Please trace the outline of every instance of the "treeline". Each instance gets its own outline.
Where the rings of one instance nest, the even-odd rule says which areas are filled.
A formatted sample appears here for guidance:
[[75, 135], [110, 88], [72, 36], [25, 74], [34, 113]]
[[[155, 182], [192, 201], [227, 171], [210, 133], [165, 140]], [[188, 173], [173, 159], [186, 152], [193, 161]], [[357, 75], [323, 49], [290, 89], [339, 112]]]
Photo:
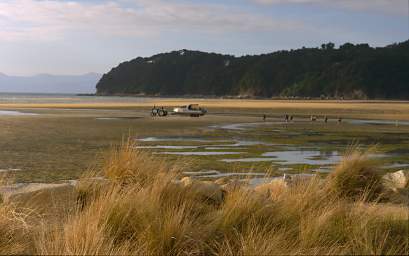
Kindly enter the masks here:
[[122, 63], [103, 76], [97, 85], [97, 94], [101, 95], [124, 94], [136, 94], [165, 96], [184, 95], [229, 96], [254, 97], [318, 97], [363, 99], [368, 98], [393, 99], [409, 99], [409, 41], [404, 42], [374, 49], [367, 44], [355, 44], [347, 43], [336, 49], [333, 43], [324, 44], [319, 48], [308, 48], [251, 56], [234, 57], [235, 56], [184, 50], [155, 55], [148, 58], [141, 57]]

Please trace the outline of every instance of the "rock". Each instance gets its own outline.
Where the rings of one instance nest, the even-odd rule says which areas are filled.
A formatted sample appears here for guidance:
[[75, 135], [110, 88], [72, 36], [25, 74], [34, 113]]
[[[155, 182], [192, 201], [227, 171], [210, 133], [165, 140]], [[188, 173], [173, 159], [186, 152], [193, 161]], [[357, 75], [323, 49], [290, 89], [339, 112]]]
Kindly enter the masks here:
[[183, 177], [180, 181], [182, 185], [186, 187], [187, 186], [188, 186], [192, 185], [194, 181], [193, 180], [191, 177]]
[[282, 193], [283, 191], [287, 189], [288, 185], [286, 181], [283, 179], [275, 179], [268, 183], [262, 184], [255, 187], [254, 190], [255, 192], [269, 197], [271, 196], [275, 197]]
[[284, 174], [282, 179], [287, 185], [291, 185], [299, 183], [307, 182], [314, 178], [318, 176], [315, 174], [301, 173], [303, 174]]
[[214, 183], [218, 184], [219, 185], [225, 185], [231, 182], [231, 179], [228, 177], [224, 177], [220, 178], [214, 181]]
[[225, 192], [220, 185], [210, 181], [201, 181], [195, 180], [190, 177], [185, 177], [181, 179], [181, 184], [186, 188], [190, 189], [206, 200], [210, 200], [214, 203], [219, 204], [224, 200]]
[[220, 187], [224, 190], [227, 191], [233, 191], [243, 187], [248, 186], [248, 182], [246, 181], [240, 180], [234, 179], [236, 180], [231, 180]]
[[388, 173], [382, 177], [382, 183], [385, 188], [389, 190], [391, 190], [395, 192], [398, 192], [398, 190], [408, 188], [409, 186], [409, 171], [407, 170], [401, 170], [396, 172], [390, 173]]

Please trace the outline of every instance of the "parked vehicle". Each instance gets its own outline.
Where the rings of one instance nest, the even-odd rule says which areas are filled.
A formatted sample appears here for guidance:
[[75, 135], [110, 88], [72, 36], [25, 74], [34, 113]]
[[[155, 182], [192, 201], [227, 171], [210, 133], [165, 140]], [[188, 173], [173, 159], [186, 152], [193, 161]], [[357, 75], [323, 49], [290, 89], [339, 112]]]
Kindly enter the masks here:
[[198, 104], [190, 104], [188, 105], [174, 108], [172, 114], [177, 115], [181, 115], [195, 117], [199, 117], [205, 115], [207, 112], [207, 110], [203, 108], [200, 108]]
[[151, 116], [158, 116], [163, 117], [168, 115], [168, 111], [162, 107], [161, 108], [157, 108], [154, 106], [151, 111]]
[[207, 110], [203, 108], [200, 108], [198, 104], [190, 104], [188, 105], [179, 107], [175, 107], [172, 111], [169, 111], [162, 107], [158, 107], [154, 106], [151, 111], [151, 116], [154, 117], [158, 116], [160, 117], [164, 117], [168, 115], [168, 114], [185, 116], [198, 117], [205, 115], [207, 112]]

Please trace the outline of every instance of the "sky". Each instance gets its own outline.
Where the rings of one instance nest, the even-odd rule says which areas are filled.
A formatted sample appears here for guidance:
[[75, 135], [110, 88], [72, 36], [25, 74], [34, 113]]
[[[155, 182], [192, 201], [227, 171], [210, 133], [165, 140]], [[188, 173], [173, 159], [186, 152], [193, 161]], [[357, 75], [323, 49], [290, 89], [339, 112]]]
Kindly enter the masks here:
[[267, 53], [278, 50], [320, 46], [322, 43], [331, 41], [338, 45], [348, 42], [355, 43], [368, 43], [372, 46], [382, 46], [396, 42], [407, 40], [409, 35], [408, 0], [189, 0], [30, 0], [0, 0], [0, 72], [10, 75], [32, 75], [41, 73], [58, 74], [81, 74], [90, 72], [105, 73], [121, 62], [140, 56], [144, 57], [163, 52], [181, 49], [187, 49], [238, 55]]

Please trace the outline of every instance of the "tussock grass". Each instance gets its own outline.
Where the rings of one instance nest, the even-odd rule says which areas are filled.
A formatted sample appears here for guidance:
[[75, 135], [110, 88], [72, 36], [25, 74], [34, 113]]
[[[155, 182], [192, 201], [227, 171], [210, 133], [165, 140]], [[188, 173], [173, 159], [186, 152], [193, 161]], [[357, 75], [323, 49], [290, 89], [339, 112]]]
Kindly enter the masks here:
[[[132, 144], [128, 142], [115, 150], [102, 169], [80, 180], [77, 186], [79, 196], [77, 207], [58, 223], [45, 223], [35, 231], [35, 254], [93, 255], [103, 254], [116, 255], [134, 254], [141, 255], [221, 255], [328, 254], [409, 254], [407, 206], [384, 205], [368, 199], [377, 178], [373, 173], [375, 166], [368, 164], [365, 154], [357, 153], [347, 156], [327, 179], [321, 180], [316, 177], [306, 180], [301, 180], [290, 185], [277, 181], [264, 185], [262, 189], [254, 189], [246, 185], [239, 185], [227, 191], [219, 201], [210, 200], [201, 188], [209, 195], [209, 188], [214, 188], [214, 193], [218, 192], [217, 188], [204, 182], [196, 181], [183, 182], [180, 171], [185, 165], [178, 166], [159, 161], [152, 155], [135, 150]], [[6, 222], [13, 227], [23, 227], [18, 223]], [[19, 245], [18, 239], [10, 244]], [[98, 178], [102, 174], [107, 178]], [[17, 239], [22, 236], [12, 236]]]
[[166, 159], [157, 157], [153, 154], [149, 152], [136, 149], [135, 144], [132, 140], [129, 139], [123, 142], [120, 146], [115, 147], [110, 153], [102, 170], [102, 174], [107, 178], [121, 185], [131, 184], [136, 185], [137, 184], [143, 186], [146, 184], [151, 184], [158, 175], [168, 174], [173, 175], [182, 171], [183, 171], [184, 164], [172, 165], [165, 161]]
[[29, 232], [30, 227], [27, 221], [28, 216], [30, 212], [23, 209], [18, 209], [11, 204], [4, 202], [0, 202], [0, 253], [4, 255], [9, 254], [24, 254], [28, 252], [30, 246], [32, 246], [30, 237]]
[[353, 198], [354, 199], [367, 199], [369, 200], [378, 198], [381, 191], [381, 176], [378, 171], [375, 162], [367, 156], [375, 149], [373, 149], [363, 152], [354, 147], [349, 150], [335, 169], [328, 177], [327, 182], [329, 192], [341, 197]]

